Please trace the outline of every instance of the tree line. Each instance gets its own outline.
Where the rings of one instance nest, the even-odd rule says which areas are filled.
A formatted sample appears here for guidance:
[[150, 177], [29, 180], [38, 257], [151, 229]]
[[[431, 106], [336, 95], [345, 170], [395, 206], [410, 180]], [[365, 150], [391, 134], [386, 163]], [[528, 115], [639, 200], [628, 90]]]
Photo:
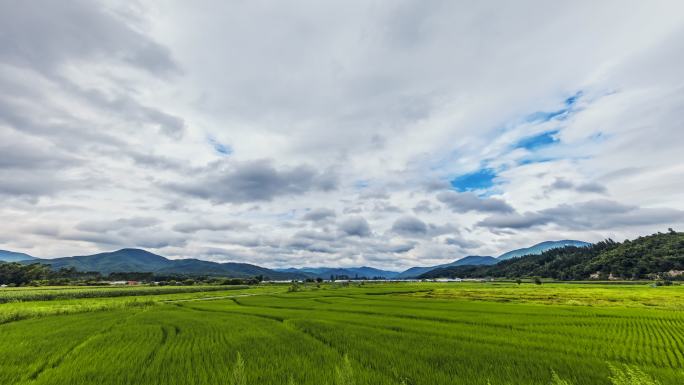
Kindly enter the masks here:
[[229, 285], [244, 285], [257, 284], [265, 279], [262, 275], [249, 278], [233, 278], [202, 276], [195, 276], [179, 274], [156, 275], [151, 272], [113, 272], [109, 274], [102, 274], [98, 272], [82, 272], [73, 267], [53, 269], [48, 265], [36, 263], [32, 264], [25, 264], [13, 262], [0, 262], [0, 285], [17, 286], [31, 285], [38, 286], [48, 285], [52, 286], [67, 285], [94, 285], [101, 284], [105, 281], [135, 281], [143, 283], [149, 283], [154, 282], [160, 285], [183, 285], [206, 284]]

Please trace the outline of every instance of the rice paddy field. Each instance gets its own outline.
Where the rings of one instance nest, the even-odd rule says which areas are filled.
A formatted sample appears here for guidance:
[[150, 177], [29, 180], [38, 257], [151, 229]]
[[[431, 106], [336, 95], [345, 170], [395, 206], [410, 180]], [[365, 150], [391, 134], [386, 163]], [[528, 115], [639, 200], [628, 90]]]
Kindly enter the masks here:
[[[36, 294], [40, 289], [20, 288], [0, 291], [0, 384], [174, 384], [283, 385], [468, 384], [565, 384], [569, 385], [610, 384], [684, 385], [684, 286], [652, 287], [646, 284], [637, 285], [493, 283], [368, 283], [364, 284], [308, 286], [292, 293], [287, 285], [262, 285], [255, 287], [122, 288], [49, 288], [49, 296]], [[79, 295], [84, 290], [97, 292]]]

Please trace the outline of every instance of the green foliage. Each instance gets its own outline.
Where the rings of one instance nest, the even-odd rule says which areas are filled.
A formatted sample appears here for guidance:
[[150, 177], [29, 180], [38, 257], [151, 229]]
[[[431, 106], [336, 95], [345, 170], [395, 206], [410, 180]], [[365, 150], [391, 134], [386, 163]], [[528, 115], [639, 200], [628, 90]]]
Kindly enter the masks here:
[[50, 271], [47, 266], [38, 264], [32, 264], [26, 265], [14, 262], [8, 263], [4, 263], [0, 262], [0, 284], [10, 284], [19, 285], [26, 284], [34, 280], [40, 280], [50, 278]]
[[293, 280], [288, 288], [288, 292], [297, 292], [301, 290], [299, 282], [298, 282], [295, 280], [294, 282]]

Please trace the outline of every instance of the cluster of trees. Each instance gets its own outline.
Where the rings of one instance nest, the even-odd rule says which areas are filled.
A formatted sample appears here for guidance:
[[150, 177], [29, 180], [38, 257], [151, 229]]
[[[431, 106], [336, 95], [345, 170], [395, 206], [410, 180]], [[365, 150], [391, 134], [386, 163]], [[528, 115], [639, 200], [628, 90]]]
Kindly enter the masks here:
[[60, 285], [75, 281], [86, 281], [95, 280], [100, 278], [100, 274], [96, 272], [82, 272], [78, 271], [74, 268], [62, 268], [58, 270], [52, 270], [48, 265], [38, 264], [24, 264], [13, 262], [7, 263], [0, 263], [0, 284], [11, 285], [25, 285], [30, 283], [39, 284]]
[[203, 276], [175, 275], [156, 275], [150, 272], [113, 272], [107, 275], [96, 272], [82, 272], [73, 267], [59, 269], [55, 270], [44, 264], [24, 264], [13, 262], [6, 263], [0, 262], [0, 284], [11, 286], [36, 285], [49, 285], [53, 286], [64, 285], [93, 285], [100, 284], [104, 281], [121, 281], [156, 282], [160, 285], [186, 285], [205, 284], [228, 285], [252, 285], [257, 284], [264, 280], [263, 275], [250, 278], [227, 278]]
[[464, 278], [475, 278], [490, 277], [494, 278], [543, 277], [561, 280], [582, 280], [591, 278], [606, 279], [610, 278], [629, 279], [661, 278], [682, 279], [684, 275], [669, 276], [668, 271], [684, 271], [684, 234], [671, 229], [666, 233], [659, 233], [619, 243], [610, 239], [585, 247], [568, 247], [549, 250], [539, 255], [531, 255], [505, 260], [491, 266], [455, 266], [436, 269], [422, 275], [421, 278], [455, 277]]

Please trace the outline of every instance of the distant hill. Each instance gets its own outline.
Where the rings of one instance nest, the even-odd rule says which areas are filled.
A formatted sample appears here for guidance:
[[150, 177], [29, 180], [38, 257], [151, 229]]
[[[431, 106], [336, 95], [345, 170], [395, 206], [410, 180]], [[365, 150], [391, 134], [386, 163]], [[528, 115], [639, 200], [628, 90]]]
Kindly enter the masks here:
[[562, 248], [568, 246], [583, 247], [588, 246], [591, 244], [586, 242], [574, 240], [561, 240], [557, 241], [547, 241], [536, 244], [530, 247], [513, 250], [505, 253], [496, 258], [499, 260], [504, 260], [512, 258], [519, 257], [526, 255], [540, 254], [545, 251], [556, 248]]
[[582, 280], [591, 278], [606, 279], [611, 278], [634, 279], [645, 278], [670, 272], [676, 275], [684, 269], [684, 234], [672, 231], [664, 234], [659, 233], [619, 243], [610, 239], [585, 247], [569, 246], [547, 250], [540, 254], [510, 258], [490, 266], [453, 266], [436, 269], [422, 274], [420, 278], [435, 278], [450, 277], [469, 278], [498, 277], [512, 278], [537, 276], [565, 280]]
[[323, 267], [313, 268], [296, 268], [278, 269], [279, 272], [297, 273], [304, 274], [311, 278], [317, 278], [328, 279], [331, 277], [346, 276], [350, 278], [367, 278], [382, 277], [387, 279], [391, 279], [397, 276], [400, 273], [393, 271], [383, 270], [365, 266], [360, 267], [340, 268]]
[[23, 253], [15, 252], [4, 250], [0, 250], [0, 261], [7, 262], [16, 262], [28, 260], [32, 260], [37, 259], [30, 255]]
[[220, 263], [195, 259], [170, 260], [164, 257], [144, 250], [127, 248], [115, 251], [90, 255], [48, 259], [32, 259], [32, 263], [37, 262], [50, 265], [54, 269], [73, 267], [80, 271], [89, 271], [107, 274], [114, 272], [152, 272], [156, 274], [175, 274], [216, 276], [244, 278], [262, 275], [271, 279], [298, 279], [305, 278], [304, 274], [279, 272], [254, 265], [241, 263]]
[[434, 269], [456, 266], [471, 265], [490, 265], [499, 262], [496, 258], [489, 256], [468, 256], [446, 264], [427, 267], [412, 267], [396, 275], [394, 278], [404, 279], [415, 278]]

